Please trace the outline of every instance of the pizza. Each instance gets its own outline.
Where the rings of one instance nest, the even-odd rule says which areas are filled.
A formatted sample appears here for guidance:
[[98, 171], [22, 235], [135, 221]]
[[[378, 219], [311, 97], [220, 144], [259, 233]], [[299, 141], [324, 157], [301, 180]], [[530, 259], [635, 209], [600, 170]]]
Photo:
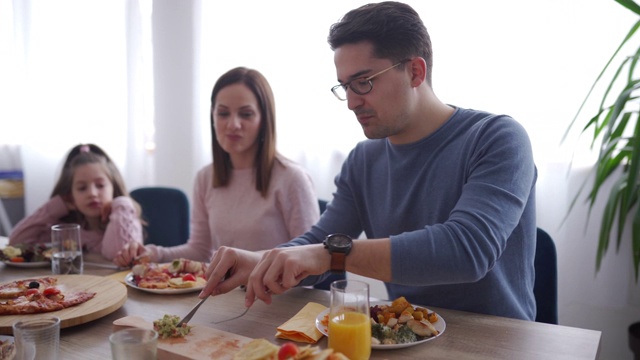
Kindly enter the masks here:
[[0, 286], [0, 299], [13, 299], [21, 296], [25, 296], [29, 290], [29, 289], [33, 288], [48, 287], [55, 286], [57, 282], [57, 278], [51, 277], [43, 277], [41, 278], [35, 278], [19, 280], [4, 284]]
[[169, 263], [160, 264], [151, 262], [144, 262], [134, 265], [132, 269], [133, 281], [140, 288], [152, 289], [189, 288], [203, 286], [207, 283], [204, 275], [206, 268], [206, 264], [202, 262], [181, 258], [176, 259]]
[[88, 301], [94, 297], [97, 293], [83, 291], [63, 292], [56, 286], [57, 282], [57, 278], [51, 277], [38, 278], [19, 280], [14, 281], [0, 285], [0, 315], [16, 315], [33, 314], [51, 312], [60, 310], [81, 304]]

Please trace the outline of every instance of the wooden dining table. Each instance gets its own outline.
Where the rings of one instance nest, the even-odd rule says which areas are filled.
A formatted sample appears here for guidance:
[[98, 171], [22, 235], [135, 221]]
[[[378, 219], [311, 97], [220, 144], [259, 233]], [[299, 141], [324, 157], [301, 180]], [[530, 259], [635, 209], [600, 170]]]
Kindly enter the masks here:
[[[371, 359], [538, 359], [598, 359], [602, 332], [593, 330], [519, 320], [502, 317], [458, 311], [421, 304], [436, 312], [446, 321], [446, 329], [438, 338], [414, 346], [390, 350], [372, 350]], [[268, 305], [258, 300], [245, 315], [237, 319], [217, 324], [213, 323], [244, 312], [244, 291], [237, 289], [226, 294], [209, 298], [201, 307], [189, 323], [216, 329], [254, 339], [263, 338], [279, 346], [286, 341], [275, 337], [276, 328], [292, 317], [310, 301], [329, 306], [329, 292], [322, 290], [301, 287], [292, 289], [283, 294], [274, 296], [272, 304]], [[114, 311], [92, 321], [61, 329], [60, 340], [60, 359], [111, 359], [109, 335], [120, 328], [112, 324], [115, 320], [131, 315], [140, 316], [150, 323], [166, 314], [185, 315], [198, 301], [198, 292], [168, 295], [145, 292], [128, 286], [126, 301]], [[0, 264], [0, 283], [18, 279], [52, 274], [49, 268], [20, 268]], [[86, 256], [84, 274], [103, 276], [107, 279], [117, 278], [128, 270], [109, 268], [109, 263], [99, 258]], [[323, 337], [316, 345], [322, 348], [327, 348], [327, 338]], [[0, 249], [5, 247], [7, 239], [0, 236]], [[159, 352], [159, 359], [171, 357]]]

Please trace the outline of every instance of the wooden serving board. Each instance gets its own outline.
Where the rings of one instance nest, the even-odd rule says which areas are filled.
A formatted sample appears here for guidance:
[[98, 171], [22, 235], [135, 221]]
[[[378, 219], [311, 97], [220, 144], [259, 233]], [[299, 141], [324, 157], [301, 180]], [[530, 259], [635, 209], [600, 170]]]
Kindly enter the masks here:
[[[241, 347], [254, 339], [204, 326], [193, 325], [189, 334], [183, 338], [176, 338], [158, 339], [158, 360], [184, 360], [188, 359], [201, 360], [217, 359], [226, 360], [232, 360], [235, 353], [239, 351]], [[113, 325], [122, 326], [134, 326], [144, 328], [152, 328], [153, 324], [139, 317], [135, 316], [128, 316], [123, 318], [115, 320]]]
[[89, 322], [107, 315], [117, 310], [124, 304], [127, 299], [127, 290], [125, 285], [115, 280], [103, 277], [90, 275], [56, 275], [58, 282], [57, 286], [62, 292], [77, 291], [81, 291], [96, 292], [95, 297], [82, 304], [61, 310], [57, 311], [37, 314], [17, 315], [0, 315], [0, 334], [7, 335], [12, 334], [12, 324], [19, 319], [23, 319], [27, 317], [38, 318], [36, 317], [56, 316], [61, 319], [61, 328], [66, 328]]

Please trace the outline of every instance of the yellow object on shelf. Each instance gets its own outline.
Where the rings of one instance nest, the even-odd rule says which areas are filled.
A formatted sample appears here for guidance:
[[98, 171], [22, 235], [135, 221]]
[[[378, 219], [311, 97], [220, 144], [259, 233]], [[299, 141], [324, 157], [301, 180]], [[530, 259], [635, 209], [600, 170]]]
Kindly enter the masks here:
[[20, 198], [24, 197], [24, 184], [23, 180], [9, 179], [0, 179], [0, 198]]

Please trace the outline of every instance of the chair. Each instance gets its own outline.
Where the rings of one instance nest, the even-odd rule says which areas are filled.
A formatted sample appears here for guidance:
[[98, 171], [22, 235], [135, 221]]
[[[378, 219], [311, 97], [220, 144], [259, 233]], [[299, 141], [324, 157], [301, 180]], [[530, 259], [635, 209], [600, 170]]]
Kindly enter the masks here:
[[323, 212], [327, 209], [326, 208], [328, 201], [320, 199], [318, 199], [318, 203], [320, 211], [320, 214], [325, 213]]
[[557, 277], [557, 255], [555, 245], [549, 234], [540, 228], [537, 228], [536, 252], [534, 261], [535, 273], [534, 293], [537, 309], [536, 322], [554, 324], [558, 324]]
[[130, 192], [130, 196], [139, 203], [142, 209], [142, 217], [147, 223], [145, 227], [146, 235], [145, 240], [145, 244], [152, 244], [169, 247], [186, 243], [189, 237], [189, 202], [187, 197], [183, 191], [177, 188], [163, 187], [142, 187], [134, 190]]
[[[346, 279], [346, 275], [344, 274], [331, 274], [330, 276], [321, 282], [314, 285], [313, 287], [316, 289], [328, 290], [330, 289], [330, 285], [333, 281]], [[319, 199], [318, 202], [321, 215], [326, 209], [326, 207], [328, 202], [325, 200]]]

